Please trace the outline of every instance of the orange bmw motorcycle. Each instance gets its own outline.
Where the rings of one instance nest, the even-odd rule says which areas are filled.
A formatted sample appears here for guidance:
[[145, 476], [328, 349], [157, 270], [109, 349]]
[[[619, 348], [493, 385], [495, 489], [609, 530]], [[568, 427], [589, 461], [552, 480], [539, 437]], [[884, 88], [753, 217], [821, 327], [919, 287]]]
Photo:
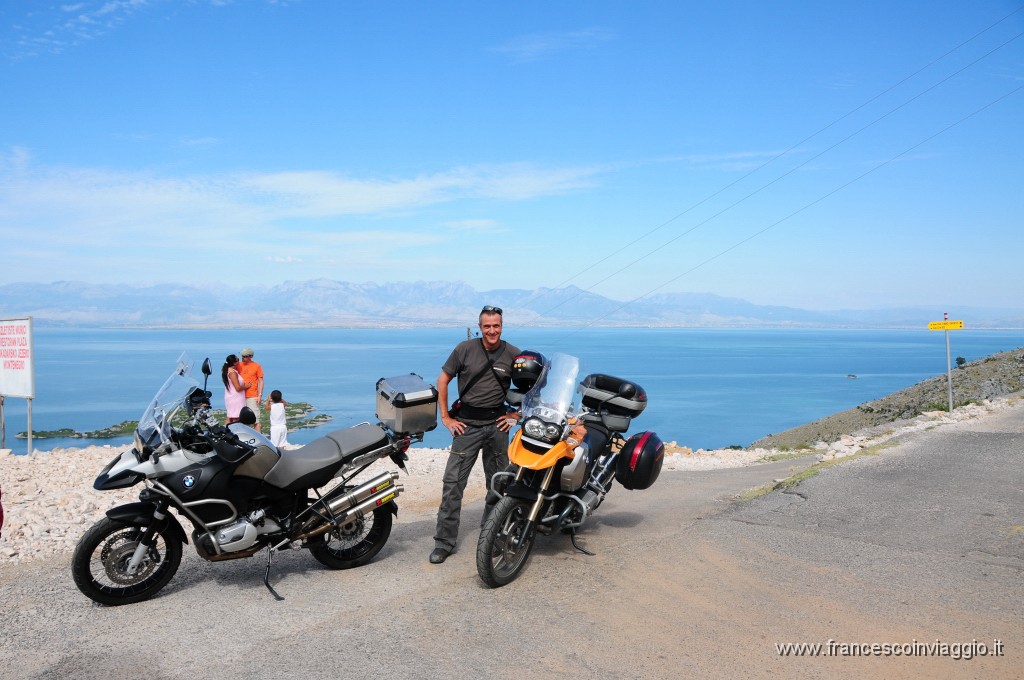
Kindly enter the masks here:
[[576, 542], [576, 531], [604, 499], [616, 479], [626, 489], [646, 489], [656, 481], [662, 467], [664, 447], [656, 433], [643, 432], [624, 439], [632, 419], [640, 415], [648, 403], [645, 391], [633, 382], [602, 374], [590, 374], [579, 380], [579, 359], [565, 354], [553, 354], [548, 361], [537, 352], [523, 352], [513, 363], [513, 381], [518, 390], [510, 392], [510, 401], [521, 400], [521, 424], [509, 447], [510, 469], [493, 475], [488, 500], [494, 504], [481, 532], [477, 549], [477, 566], [480, 577], [490, 587], [501, 587], [516, 579], [526, 567], [537, 534], [568, 533], [576, 550], [591, 555]]

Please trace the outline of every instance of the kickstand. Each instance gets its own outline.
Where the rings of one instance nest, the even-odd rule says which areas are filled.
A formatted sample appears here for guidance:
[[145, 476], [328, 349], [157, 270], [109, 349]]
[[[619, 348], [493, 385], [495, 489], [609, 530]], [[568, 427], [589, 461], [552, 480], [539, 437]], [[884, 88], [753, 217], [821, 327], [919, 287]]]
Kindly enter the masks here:
[[589, 556], [595, 556], [595, 553], [589, 551], [583, 548], [577, 543], [576, 536], [576, 531], [572, 530], [570, 533], [571, 541], [574, 548], [580, 552], [585, 554]]
[[270, 585], [269, 578], [272, 560], [273, 552], [272, 548], [268, 545], [267, 563], [264, 580], [264, 584], [277, 601], [282, 601], [285, 599], [276, 592], [274, 588]]

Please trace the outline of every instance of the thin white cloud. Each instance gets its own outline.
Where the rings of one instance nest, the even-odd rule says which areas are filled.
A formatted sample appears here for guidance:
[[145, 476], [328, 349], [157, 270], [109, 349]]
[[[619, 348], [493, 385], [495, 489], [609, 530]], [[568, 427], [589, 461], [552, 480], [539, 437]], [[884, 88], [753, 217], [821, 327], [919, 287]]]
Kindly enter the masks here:
[[23, 58], [45, 53], [59, 54], [69, 48], [100, 37], [122, 25], [129, 16], [143, 8], [153, 4], [152, 0], [103, 0], [98, 2], [94, 1], [65, 4], [54, 7], [34, 6], [16, 23], [15, 30], [18, 35], [8, 55], [13, 58]]
[[462, 219], [464, 220], [445, 221], [441, 225], [456, 232], [493, 233], [499, 233], [508, 231], [494, 220], [488, 219]]
[[804, 152], [803, 149], [794, 148], [785, 151], [777, 150], [747, 151], [678, 155], [665, 158], [660, 162], [681, 162], [700, 167], [707, 167], [729, 171], [743, 171], [758, 167], [782, 154], [787, 155]]
[[545, 59], [561, 52], [591, 48], [615, 38], [615, 33], [605, 28], [592, 27], [580, 30], [561, 32], [549, 32], [518, 36], [492, 49], [492, 51], [508, 56], [515, 62], [530, 62]]
[[[84, 43], [101, 38], [122, 27], [137, 12], [163, 5], [175, 12], [177, 4], [175, 0], [89, 0], [80, 2], [52, 5], [36, 2], [25, 3], [24, 14], [15, 21], [13, 27], [18, 37], [5, 48], [8, 58], [22, 59], [46, 53], [59, 54]], [[222, 6], [232, 4], [232, 0], [205, 0], [209, 5]], [[269, 4], [289, 4], [278, 0], [264, 0]]]
[[384, 213], [418, 208], [468, 198], [486, 198], [515, 201], [562, 194], [592, 186], [601, 169], [596, 167], [544, 168], [527, 164], [511, 164], [462, 168], [436, 174], [404, 179], [354, 179], [334, 172], [314, 171], [290, 172], [253, 175], [240, 179], [241, 186], [268, 197], [274, 197], [279, 209], [289, 216], [320, 217], [343, 215]]
[[[205, 266], [214, 275], [255, 259], [269, 266], [318, 266], [327, 253], [343, 253], [350, 265], [386, 267], [403, 253], [411, 258], [474, 229], [483, 234], [498, 227], [486, 219], [452, 222], [446, 229], [433, 220], [417, 223], [416, 213], [431, 205], [486, 201], [514, 202], [575, 191], [595, 184], [600, 168], [546, 168], [527, 164], [463, 168], [410, 178], [352, 178], [334, 172], [312, 171], [234, 175], [168, 177], [154, 173], [39, 165], [27, 149], [16, 148], [0, 155], [0, 239], [5, 245], [5, 254], [26, 272], [42, 264], [63, 271], [128, 267], [147, 272], [161, 270], [170, 256], [217, 263]], [[22, 280], [27, 276], [12, 269], [6, 273]]]
[[181, 145], [187, 147], [204, 147], [218, 145], [223, 141], [220, 138], [207, 136], [205, 137], [185, 138], [181, 140]]

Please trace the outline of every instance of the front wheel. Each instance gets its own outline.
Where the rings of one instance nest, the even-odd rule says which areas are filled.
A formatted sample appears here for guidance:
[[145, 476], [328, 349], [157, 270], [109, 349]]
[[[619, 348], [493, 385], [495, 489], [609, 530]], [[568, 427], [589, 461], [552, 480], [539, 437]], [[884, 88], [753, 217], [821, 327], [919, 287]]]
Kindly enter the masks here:
[[308, 547], [314, 558], [324, 565], [332, 569], [345, 569], [357, 567], [367, 563], [378, 553], [388, 540], [392, 527], [393, 519], [390, 504], [374, 508], [372, 513], [364, 516], [309, 540]]
[[72, 558], [72, 575], [77, 586], [87, 597], [101, 604], [113, 606], [133, 603], [149, 599], [168, 583], [179, 567], [182, 555], [182, 544], [168, 527], [155, 533], [152, 545], [147, 548], [144, 557], [134, 573], [128, 573], [128, 566], [146, 529], [108, 518], [104, 518], [91, 527], [78, 542]]
[[477, 551], [477, 567], [480, 578], [490, 587], [498, 587], [503, 586], [515, 580], [524, 568], [532, 548], [536, 532], [534, 527], [529, 525], [528, 517], [531, 504], [522, 499], [505, 496], [492, 509], [480, 535]]

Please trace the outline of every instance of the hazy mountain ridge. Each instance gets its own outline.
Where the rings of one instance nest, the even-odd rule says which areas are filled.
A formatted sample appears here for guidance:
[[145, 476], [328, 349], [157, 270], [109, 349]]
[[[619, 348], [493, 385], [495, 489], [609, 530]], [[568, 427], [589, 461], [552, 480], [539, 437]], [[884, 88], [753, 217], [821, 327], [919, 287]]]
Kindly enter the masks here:
[[[740, 299], [705, 293], [662, 293], [634, 301], [615, 300], [574, 287], [477, 291], [463, 282], [427, 281], [378, 284], [316, 279], [261, 287], [235, 287], [205, 284], [112, 285], [63, 281], [46, 284], [16, 283], [0, 285], [0, 318], [32, 317], [40, 325], [99, 326], [150, 326], [277, 327], [300, 326], [351, 327], [464, 325], [473, 322], [482, 304], [503, 306], [509, 323], [521, 326], [644, 326], [667, 327], [710, 326], [733, 327], [921, 327], [942, 317], [942, 312], [927, 308], [887, 308], [867, 310], [814, 311], [782, 306], [759, 305]], [[1024, 310], [977, 308], [955, 310], [952, 317], [966, 320], [969, 328], [1024, 328]]]

